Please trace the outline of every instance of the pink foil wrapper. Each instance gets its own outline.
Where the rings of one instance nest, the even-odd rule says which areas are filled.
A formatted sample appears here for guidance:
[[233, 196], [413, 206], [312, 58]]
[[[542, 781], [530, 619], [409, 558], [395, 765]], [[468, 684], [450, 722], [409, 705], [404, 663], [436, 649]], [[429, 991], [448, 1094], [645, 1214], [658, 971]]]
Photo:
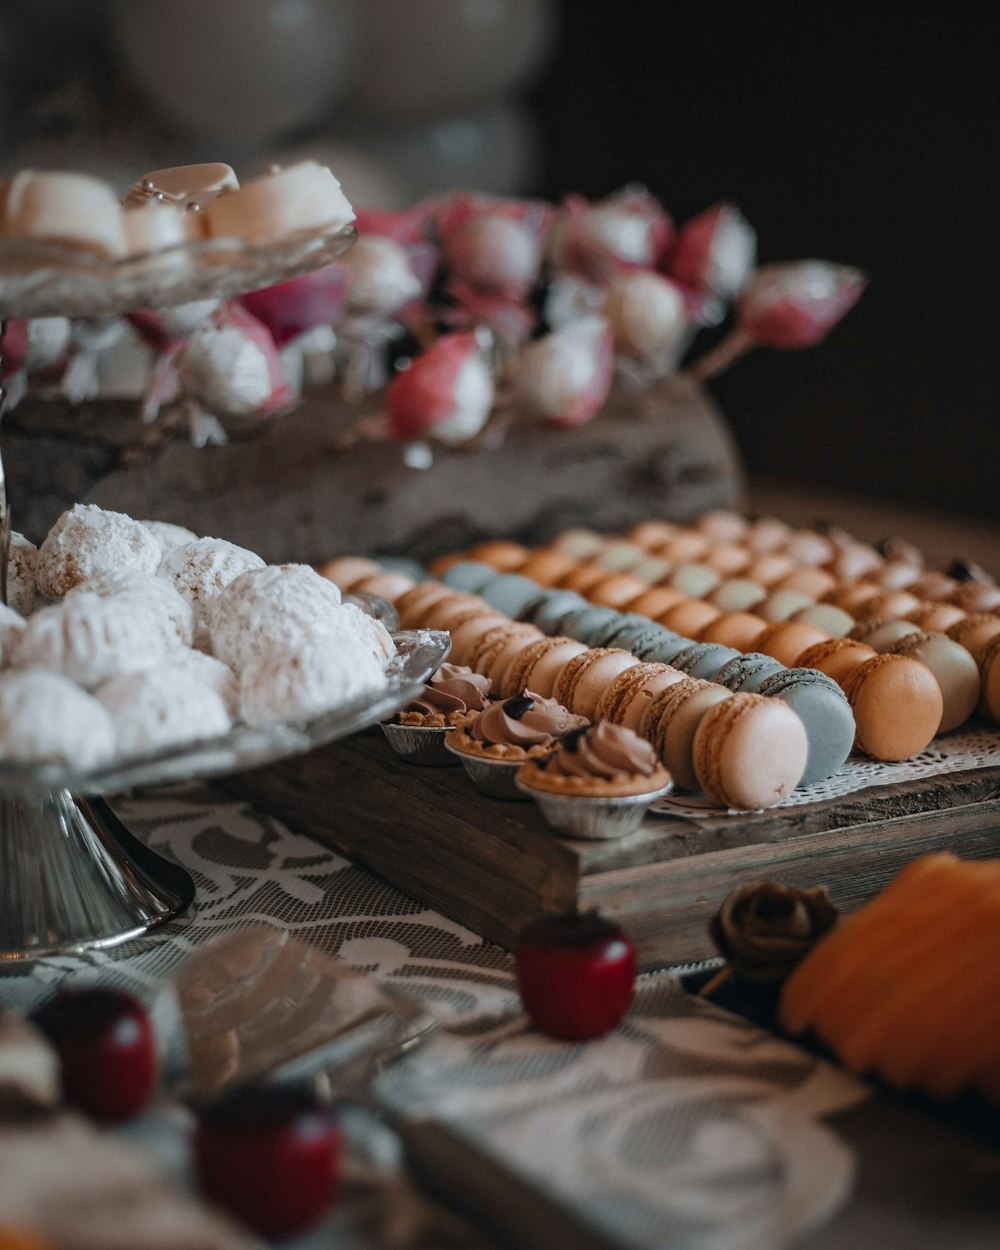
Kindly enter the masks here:
[[606, 401], [612, 382], [614, 366], [614, 344], [610, 327], [602, 317], [590, 316], [581, 318], [532, 342], [522, 351], [516, 376], [518, 397], [526, 409], [560, 427], [569, 428], [584, 424], [594, 417]]
[[492, 378], [475, 331], [446, 333], [412, 361], [408, 368], [395, 376], [386, 391], [386, 407], [390, 434], [398, 441], [407, 442], [429, 435], [450, 442], [458, 442], [477, 434], [488, 418], [493, 399]]
[[656, 198], [643, 187], [625, 188], [601, 201], [589, 202], [576, 195], [567, 196], [549, 231], [549, 256], [557, 269], [576, 274], [588, 281], [604, 284], [620, 272], [638, 268], [654, 269], [661, 266], [672, 244], [675, 234], [673, 221]]
[[280, 348], [317, 326], [337, 324], [342, 317], [350, 283], [350, 273], [343, 264], [335, 263], [279, 284], [244, 295], [240, 302], [257, 320], [266, 326], [276, 346]]
[[756, 255], [756, 234], [737, 208], [730, 203], [720, 202], [687, 221], [681, 228], [666, 271], [679, 282], [704, 298], [727, 303], [747, 285], [753, 271]]
[[186, 398], [216, 416], [263, 416], [287, 407], [293, 399], [268, 327], [237, 303], [224, 302], [181, 348], [175, 362], [181, 391]]
[[790, 349], [809, 347], [818, 344], [859, 299], [868, 280], [859, 269], [817, 260], [805, 260], [764, 266], [757, 270], [750, 284], [737, 303], [737, 320], [740, 330], [757, 341], [773, 348]]

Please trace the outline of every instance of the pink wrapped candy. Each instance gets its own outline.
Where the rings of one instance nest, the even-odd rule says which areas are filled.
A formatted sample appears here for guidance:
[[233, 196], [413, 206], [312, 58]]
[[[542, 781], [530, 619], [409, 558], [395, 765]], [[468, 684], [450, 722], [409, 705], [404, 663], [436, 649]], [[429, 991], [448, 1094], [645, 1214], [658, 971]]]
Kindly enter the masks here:
[[759, 268], [737, 304], [738, 327], [759, 342], [775, 348], [792, 349], [817, 345], [858, 300], [868, 281], [861, 271], [852, 267], [815, 260], [770, 264]]
[[446, 444], [455, 445], [466, 441], [480, 432], [490, 416], [495, 394], [493, 375], [475, 331], [446, 333], [412, 361], [408, 368], [397, 374], [386, 390], [386, 403], [389, 428], [391, 436], [402, 443], [428, 436]]
[[256, 319], [267, 327], [274, 343], [279, 349], [318, 326], [335, 324], [342, 316], [350, 278], [343, 265], [335, 263], [284, 282], [244, 295], [240, 302]]
[[614, 363], [613, 336], [606, 320], [598, 316], [586, 316], [534, 341], [522, 349], [516, 379], [518, 397], [526, 409], [563, 428], [579, 426], [592, 419], [604, 404], [611, 386]]
[[591, 282], [606, 283], [614, 274], [631, 269], [654, 269], [660, 266], [674, 238], [674, 223], [656, 198], [642, 186], [629, 186], [602, 200], [590, 203], [578, 196], [568, 195], [550, 231], [549, 242], [550, 258], [557, 269], [573, 273]]
[[737, 208], [730, 203], [720, 202], [685, 223], [681, 228], [668, 267], [670, 275], [699, 295], [708, 304], [702, 319], [712, 321], [720, 319], [724, 307], [750, 280], [756, 258], [756, 234]]
[[688, 336], [690, 321], [684, 292], [674, 281], [650, 271], [634, 270], [619, 276], [608, 288], [604, 311], [613, 332], [615, 345], [619, 352], [638, 361], [655, 375], [663, 375], [675, 368]]
[[26, 394], [32, 380], [65, 365], [73, 347], [72, 324], [66, 317], [45, 317], [32, 319], [12, 319], [8, 321], [0, 349], [2, 364], [2, 377], [6, 385], [6, 411], [12, 411]]

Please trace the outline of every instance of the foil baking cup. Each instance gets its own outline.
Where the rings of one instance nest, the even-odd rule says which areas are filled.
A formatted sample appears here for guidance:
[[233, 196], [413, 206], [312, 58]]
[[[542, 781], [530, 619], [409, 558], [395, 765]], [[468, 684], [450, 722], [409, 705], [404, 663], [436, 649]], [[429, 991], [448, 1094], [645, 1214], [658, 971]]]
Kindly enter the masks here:
[[568, 837], [597, 840], [609, 840], [623, 837], [637, 829], [652, 802], [673, 790], [673, 782], [644, 794], [602, 797], [558, 794], [533, 788], [516, 779], [515, 784], [522, 793], [536, 801], [547, 823], [557, 832]]
[[476, 789], [490, 797], [508, 800], [525, 801], [528, 796], [520, 791], [515, 782], [516, 774], [523, 762], [522, 760], [510, 761], [495, 760], [466, 753], [458, 750], [446, 741], [445, 749], [459, 760]]
[[446, 738], [454, 729], [444, 727], [403, 725], [392, 722], [381, 722], [381, 730], [395, 752], [408, 763], [424, 766], [453, 766], [458, 761], [445, 748]]

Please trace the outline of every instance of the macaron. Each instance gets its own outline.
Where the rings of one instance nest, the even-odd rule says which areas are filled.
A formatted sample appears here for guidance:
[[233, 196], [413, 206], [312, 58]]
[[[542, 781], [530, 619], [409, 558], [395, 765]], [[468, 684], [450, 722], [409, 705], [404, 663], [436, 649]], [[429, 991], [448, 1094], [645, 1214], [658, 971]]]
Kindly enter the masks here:
[[992, 640], [982, 653], [979, 665], [982, 685], [982, 693], [979, 708], [981, 714], [994, 723], [1000, 723], [1000, 635]]
[[926, 664], [940, 685], [943, 698], [942, 714], [937, 733], [947, 733], [965, 723], [972, 714], [980, 699], [982, 687], [978, 665], [968, 650], [942, 632], [921, 632], [899, 639], [890, 649], [892, 654], [905, 656]]
[[[486, 628], [477, 640], [466, 649], [464, 660], [459, 660], [475, 671], [487, 676], [493, 677], [491, 670], [498, 655], [517, 639], [523, 646], [544, 636], [536, 628], [528, 624], [505, 621], [505, 623]], [[498, 681], [494, 680], [493, 689], [499, 689]]]
[[449, 630], [452, 642], [449, 658], [452, 663], [470, 665], [469, 656], [487, 632], [498, 627], [505, 627], [510, 624], [509, 619], [485, 605], [481, 613], [470, 615], [452, 623]]
[[807, 594], [798, 590], [785, 588], [781, 590], [777, 589], [770, 590], [766, 597], [754, 606], [754, 612], [770, 622], [786, 620], [799, 610], [814, 605], [815, 601]]
[[672, 568], [672, 564], [664, 558], [645, 554], [629, 571], [636, 577], [651, 585], [662, 582], [669, 574]]
[[708, 510], [698, 516], [694, 522], [694, 527], [714, 541], [739, 542], [744, 539], [750, 528], [751, 522], [741, 513], [732, 509], [717, 508]]
[[579, 527], [565, 530], [549, 545], [577, 560], [588, 559], [601, 550], [605, 544], [606, 539], [595, 531]]
[[449, 630], [463, 619], [467, 619], [472, 615], [481, 616], [492, 611], [479, 596], [457, 592], [452, 592], [446, 597], [438, 599], [428, 605], [422, 612], [422, 628], [442, 630]]
[[646, 662], [640, 662], [630, 668], [624, 670], [615, 677], [604, 691], [595, 709], [594, 720], [609, 720], [617, 724], [622, 723], [622, 719], [631, 702], [633, 692], [644, 682], [654, 677], [660, 678], [666, 673], [668, 680], [660, 685], [661, 690], [672, 684], [684, 676], [668, 665]]
[[643, 655], [663, 640], [673, 637], [670, 630], [654, 622], [644, 619], [641, 624], [633, 621], [626, 621], [621, 628], [614, 632], [610, 641], [604, 645], [619, 647], [638, 656]]
[[732, 810], [757, 810], [769, 808], [788, 796], [799, 784], [807, 764], [809, 745], [805, 727], [797, 714], [783, 701], [749, 693], [737, 693], [719, 701], [699, 719], [692, 745], [694, 770], [700, 788]]
[[849, 702], [841, 689], [833, 679], [814, 668], [787, 668], [765, 680], [758, 688], [760, 696], [780, 698], [796, 713], [804, 725], [808, 741], [807, 759], [798, 785], [806, 786], [829, 777], [843, 766], [853, 747], [856, 731], [854, 716]]
[[791, 526], [778, 518], [765, 515], [756, 518], [750, 522], [743, 536], [743, 540], [750, 550], [760, 553], [771, 552], [786, 545], [793, 532]]
[[607, 571], [595, 564], [579, 563], [559, 580], [557, 584], [560, 588], [573, 590], [587, 597], [592, 587], [607, 577]]
[[362, 579], [382, 572], [384, 567], [376, 561], [366, 557], [348, 555], [335, 558], [318, 566], [317, 570], [322, 576], [336, 585], [343, 591], [349, 591], [354, 584]]
[[419, 584], [414, 578], [405, 573], [383, 569], [378, 573], [367, 576], [354, 583], [349, 593], [361, 593], [376, 595], [393, 602], [408, 590]]
[[530, 551], [525, 545], [509, 540], [500, 539], [486, 541], [470, 548], [467, 553], [469, 559], [488, 564], [499, 572], [510, 572], [519, 568], [530, 555]]
[[754, 652], [748, 652], [731, 659], [717, 670], [712, 680], [733, 692], [747, 692], [756, 693], [762, 683], [772, 676], [786, 671], [785, 666], [779, 661], [770, 656]]
[[592, 605], [571, 611], [560, 619], [560, 632], [565, 635], [591, 646], [594, 633], [599, 629], [619, 620], [622, 614], [614, 609]]
[[555, 586], [558, 581], [576, 567], [578, 562], [566, 553], [549, 548], [534, 551], [523, 563], [517, 571], [521, 575], [530, 578], [543, 586]]
[[728, 578], [738, 575], [749, 565], [752, 557], [746, 548], [740, 543], [729, 541], [721, 541], [716, 543], [708, 550], [703, 558], [703, 563], [715, 570], [724, 578]]
[[866, 643], [878, 652], [888, 651], [899, 639], [921, 632], [916, 624], [901, 617], [870, 617], [857, 621], [849, 632], [850, 638]]
[[587, 606], [587, 601], [576, 592], [557, 589], [546, 589], [535, 599], [528, 602], [521, 611], [519, 619], [531, 623], [547, 634], [561, 633], [560, 620], [570, 612]]
[[908, 619], [921, 629], [933, 632], [946, 632], [952, 627], [968, 615], [964, 608], [952, 603], [927, 603], [921, 602], [919, 607], [908, 614]]
[[649, 584], [627, 572], [617, 572], [609, 574], [605, 574], [604, 578], [587, 589], [587, 596], [592, 603], [620, 609], [627, 603], [645, 590]]
[[672, 684], [652, 701], [641, 719], [639, 732], [650, 741], [674, 779], [675, 785], [679, 790], [696, 791], [702, 787], [694, 768], [693, 743], [700, 719], [715, 705], [734, 696], [719, 684], [685, 676], [681, 681]]
[[909, 586], [910, 590], [922, 600], [931, 601], [949, 601], [953, 599], [961, 584], [958, 580], [941, 571], [935, 570], [927, 570]]
[[592, 633], [589, 641], [591, 646], [597, 647], [624, 646], [617, 641], [619, 635], [630, 628], [645, 631], [658, 627], [652, 622], [638, 614], [633, 614], [617, 611], [616, 618], [597, 628]]
[[748, 611], [753, 609], [767, 597], [768, 591], [760, 582], [744, 577], [734, 577], [723, 581], [706, 597], [723, 612]]
[[773, 656], [787, 666], [795, 665], [803, 651], [819, 642], [827, 640], [828, 636], [820, 627], [797, 621], [778, 621], [768, 625], [753, 642], [753, 650]]
[[627, 539], [648, 551], [661, 545], [676, 535], [680, 528], [676, 523], [660, 519], [653, 519], [640, 522], [630, 528], [627, 533]]
[[1000, 587], [992, 583], [985, 583], [980, 580], [962, 584], [956, 589], [953, 600], [956, 605], [968, 612], [1000, 612]]
[[950, 627], [945, 631], [950, 637], [968, 650], [979, 664], [994, 638], [1000, 637], [1000, 616], [990, 613], [979, 613], [968, 615]]
[[429, 580], [429, 574], [427, 568], [417, 560], [407, 556], [383, 554], [379, 553], [376, 557], [377, 561], [386, 571], [403, 573], [407, 575], [416, 583]]
[[775, 584], [775, 589], [795, 589], [807, 594], [815, 601], [823, 599], [837, 584], [837, 579], [826, 569], [815, 567], [797, 567]]
[[708, 623], [699, 633], [698, 641], [718, 643], [741, 652], [750, 650], [756, 637], [760, 635], [767, 623], [764, 619], [753, 613], [745, 612], [726, 612]]
[[944, 702], [940, 686], [930, 669], [919, 661], [902, 655], [879, 654], [857, 665], [841, 685], [851, 705], [856, 725], [855, 748], [877, 760], [896, 761], [907, 759], [925, 749], [933, 739], [941, 722]]
[[705, 555], [711, 546], [711, 540], [704, 534], [689, 529], [680, 530], [655, 550], [654, 554], [671, 561], [674, 565], [697, 561]]
[[862, 663], [875, 657], [876, 651], [871, 646], [859, 641], [848, 638], [832, 638], [807, 649], [796, 659], [797, 666], [817, 669], [830, 677], [842, 687], [847, 677]]
[[499, 693], [502, 698], [508, 698], [526, 688], [545, 698], [551, 698], [556, 681], [562, 669], [571, 659], [587, 650], [585, 644], [566, 637], [551, 637], [545, 636], [527, 645], [509, 665], [502, 677]]
[[452, 588], [440, 582], [431, 581], [418, 584], [402, 594], [394, 603], [399, 615], [401, 629], [408, 630], [424, 627], [424, 615], [432, 604], [451, 598], [456, 593]]
[[835, 576], [844, 581], [856, 581], [868, 577], [876, 572], [884, 562], [883, 558], [873, 546], [855, 541], [849, 541], [837, 549], [828, 566]]
[[431, 578], [438, 580], [442, 579], [445, 572], [456, 564], [467, 561], [465, 551], [454, 551], [441, 555], [429, 560], [426, 567]]
[[478, 659], [476, 667], [479, 672], [491, 679], [493, 691], [501, 691], [507, 688], [505, 680], [507, 672], [526, 648], [532, 645], [540, 639], [545, 641], [545, 636], [535, 629], [531, 634], [510, 634], [498, 641]]
[[831, 637], [845, 636], [855, 626], [855, 618], [843, 609], [831, 604], [814, 602], [790, 614], [790, 620], [801, 621], [817, 626]]
[[516, 619], [526, 604], [537, 597], [542, 589], [537, 582], [516, 573], [500, 574], [485, 585], [479, 593], [486, 602], [512, 619]]
[[699, 599], [706, 596], [721, 584], [722, 576], [716, 569], [705, 563], [686, 561], [676, 565], [666, 579], [667, 584], [690, 598]]
[[640, 725], [649, 707], [657, 696], [664, 690], [684, 679], [684, 675], [670, 665], [647, 662], [626, 670], [615, 679], [602, 696], [595, 713], [596, 719], [608, 719], [638, 733]]
[[760, 583], [769, 589], [773, 587], [795, 569], [795, 563], [787, 556], [778, 550], [757, 555], [744, 570], [744, 576], [749, 579]]
[[556, 681], [553, 697], [572, 712], [592, 720], [599, 700], [613, 680], [623, 671], [636, 665], [640, 661], [628, 652], [618, 649], [590, 648], [572, 659], [563, 667]]
[[671, 608], [659, 618], [660, 623], [672, 630], [694, 640], [707, 624], [722, 614], [719, 608], [705, 600], [690, 599]]
[[476, 594], [480, 593], [485, 586], [498, 577], [498, 571], [490, 565], [479, 561], [461, 560], [451, 565], [442, 573], [438, 575], [445, 584], [453, 589]]
[[871, 581], [847, 582], [838, 581], [837, 585], [824, 598], [824, 602], [831, 603], [841, 608], [857, 618], [871, 614], [866, 606], [882, 595], [881, 587]]
[[800, 566], [818, 567], [825, 564], [834, 556], [835, 548], [830, 538], [816, 530], [802, 529], [790, 535], [783, 549], [785, 554]]
[[691, 645], [692, 639], [660, 626], [661, 634], [652, 645], [636, 652], [642, 660], [671, 664], [677, 654]]
[[680, 652], [671, 663], [677, 669], [689, 676], [712, 680], [720, 668], [729, 661], [738, 657], [742, 654], [735, 649], [718, 643], [704, 642], [696, 642], [689, 647]]
[[905, 617], [924, 606], [919, 598], [906, 589], [896, 589], [884, 592], [865, 601], [862, 611], [858, 614], [868, 617]]
[[624, 540], [613, 539], [607, 542], [595, 556], [595, 562], [611, 572], [622, 572], [630, 570], [641, 560], [647, 556], [646, 550], [638, 544]]
[[664, 585], [656, 585], [648, 588], [627, 603], [623, 605], [625, 610], [632, 613], [644, 615], [655, 620], [668, 610], [680, 603], [685, 601], [686, 597], [671, 587]]

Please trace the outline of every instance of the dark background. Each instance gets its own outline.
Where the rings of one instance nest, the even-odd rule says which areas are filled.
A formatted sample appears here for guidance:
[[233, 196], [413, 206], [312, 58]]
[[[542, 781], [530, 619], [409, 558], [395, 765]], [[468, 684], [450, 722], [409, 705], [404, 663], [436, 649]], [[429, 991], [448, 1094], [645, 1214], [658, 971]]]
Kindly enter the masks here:
[[996, 291], [1000, 273], [998, 214], [1000, 135], [996, 7], [903, 5], [586, 3], [564, 0], [558, 48], [533, 96], [544, 134], [543, 194], [558, 195], [568, 188], [597, 197], [631, 180], [644, 181], [680, 221], [723, 197], [736, 202], [757, 231], [760, 259], [766, 262], [812, 256], [860, 266], [871, 280], [860, 302], [822, 346], [802, 352], [755, 352], [710, 386], [734, 428], [751, 473], [943, 509], [988, 520], [1000, 520], [1000, 377]]

